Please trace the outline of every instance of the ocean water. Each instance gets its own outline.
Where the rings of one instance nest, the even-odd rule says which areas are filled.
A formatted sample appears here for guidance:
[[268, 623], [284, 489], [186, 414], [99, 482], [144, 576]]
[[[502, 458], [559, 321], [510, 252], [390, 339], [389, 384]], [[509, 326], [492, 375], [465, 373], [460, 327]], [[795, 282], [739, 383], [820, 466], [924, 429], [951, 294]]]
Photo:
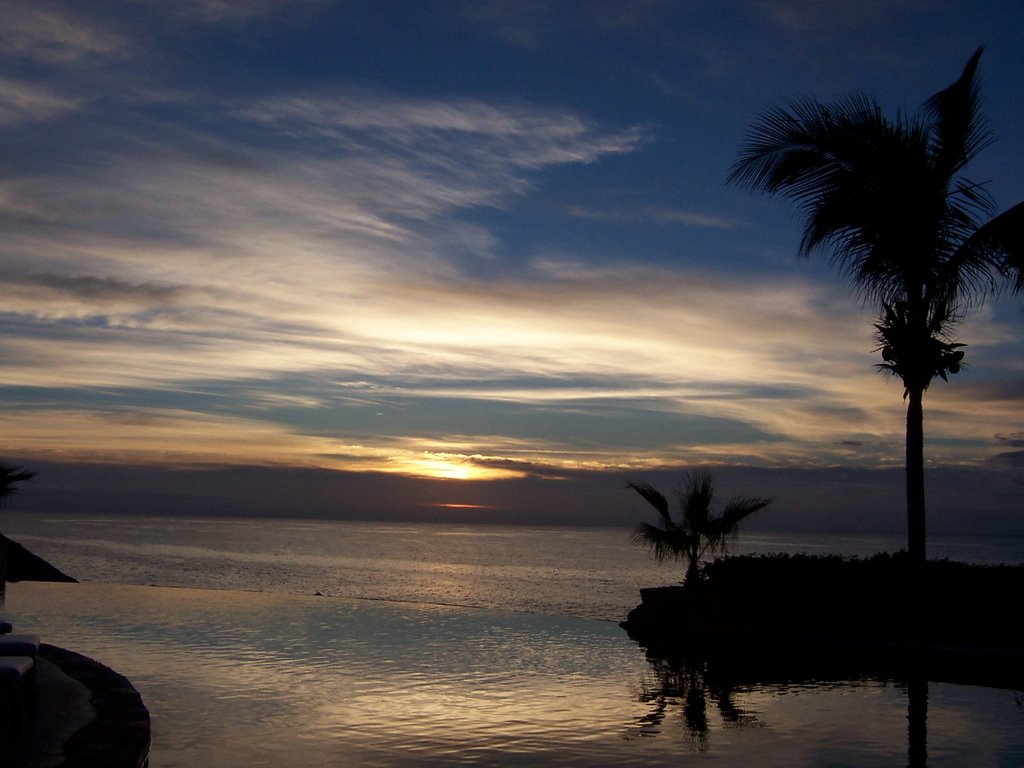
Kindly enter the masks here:
[[[679, 582], [684, 570], [679, 562], [656, 563], [649, 553], [630, 542], [631, 529], [377, 523], [346, 521], [135, 516], [87, 517], [4, 513], [4, 532], [80, 581], [258, 591], [452, 605], [620, 621], [639, 600], [639, 588]], [[863, 556], [904, 547], [899, 537], [760, 533], [739, 537], [734, 552], [837, 554]], [[930, 555], [981, 563], [1024, 562], [1024, 539], [961, 538], [930, 541]]]
[[[153, 728], [152, 768], [272, 766], [662, 766], [703, 763], [725, 766], [887, 766], [908, 764], [908, 710], [914, 689], [927, 700], [926, 739], [914, 738], [931, 766], [1024, 766], [1024, 692], [900, 679], [743, 679], [725, 684], [704, 666], [676, 667], [647, 656], [616, 624], [638, 600], [638, 587], [672, 582], [682, 573], [679, 564], [660, 566], [629, 541], [629, 530], [516, 528], [188, 518], [25, 516], [4, 515], [4, 532], [85, 583], [9, 585], [5, 613], [19, 628], [107, 663], [131, 679], [151, 711]], [[900, 548], [899, 540], [871, 537], [800, 537], [762, 534], [741, 539], [741, 550], [866, 554]], [[1019, 562], [1019, 541], [949, 541], [949, 555], [980, 562]]]

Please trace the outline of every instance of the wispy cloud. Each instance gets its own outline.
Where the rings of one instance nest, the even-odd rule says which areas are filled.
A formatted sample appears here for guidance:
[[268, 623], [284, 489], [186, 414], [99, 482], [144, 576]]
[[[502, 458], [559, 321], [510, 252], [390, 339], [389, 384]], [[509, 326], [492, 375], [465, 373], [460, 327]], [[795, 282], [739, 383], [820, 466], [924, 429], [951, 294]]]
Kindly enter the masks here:
[[[441, 471], [441, 455], [456, 474], [470, 465], [513, 471], [512, 462], [528, 462], [553, 468], [656, 466], [674, 462], [718, 460], [797, 465], [813, 452], [816, 463], [878, 462], [899, 449], [901, 414], [897, 388], [883, 386], [871, 370], [869, 328], [856, 313], [820, 312], [834, 300], [833, 292], [810, 283], [745, 284], [704, 276], [623, 267], [544, 282], [370, 278], [359, 300], [337, 303], [321, 272], [285, 287], [271, 319], [260, 319], [250, 283], [239, 289], [237, 318], [190, 303], [197, 294], [175, 288], [81, 280], [31, 282], [68, 289], [82, 301], [184, 303], [186, 308], [132, 328], [72, 324], [59, 333], [47, 325], [45, 339], [26, 331], [3, 340], [9, 382], [26, 386], [104, 387], [209, 388], [216, 381], [232, 382], [235, 403], [253, 402], [251, 413], [209, 422], [208, 428], [237, 430], [245, 422], [266, 441], [267, 460], [294, 461], [299, 445], [310, 463], [414, 472]], [[328, 432], [357, 439], [363, 448], [339, 451], [335, 441], [288, 427], [293, 407], [333, 414]], [[495, 416], [496, 410], [466, 408], [469, 403], [504, 403], [533, 432], [530, 439], [472, 433]], [[344, 386], [316, 386], [312, 397], [274, 385], [272, 380], [304, 371], [327, 373], [344, 380]], [[930, 415], [932, 432], [976, 441], [983, 435], [965, 432], [951, 412]], [[1006, 413], [989, 400], [973, 405], [981, 433]], [[206, 425], [202, 412], [224, 406], [195, 396], [197, 411], [191, 418]], [[282, 294], [295, 290], [305, 299], [289, 304]], [[121, 424], [122, 441], [131, 445], [131, 425]], [[71, 424], [65, 419], [65, 439], [76, 442]], [[384, 419], [378, 426], [365, 424], [378, 411]], [[349, 408], [367, 414], [347, 423]], [[466, 435], [455, 441], [443, 436], [455, 429]], [[622, 442], [632, 430], [638, 436], [635, 446]], [[421, 419], [423, 409], [436, 411], [438, 419]], [[243, 382], [263, 383], [247, 395]], [[734, 438], [723, 427], [728, 421], [736, 425]], [[505, 383], [513, 371], [521, 383]]]
[[332, 4], [336, 4], [339, 0], [246, 0], [242, 2], [235, 0], [180, 0], [174, 3], [165, 3], [160, 0], [131, 0], [137, 4], [151, 7], [154, 11], [174, 17], [181, 21], [196, 23], [226, 25], [240, 25], [263, 19], [274, 18], [281, 22], [294, 22], [307, 19], [321, 9]]
[[[747, 227], [716, 198], [680, 207], [644, 193], [620, 209], [565, 181], [575, 173], [593, 182], [603, 167], [657, 147], [656, 137], [632, 117], [595, 119], [582, 110], [496, 95], [432, 95], [305, 77], [299, 90], [286, 77], [213, 96], [217, 88], [174, 77], [158, 42], [207, 24], [236, 34], [254, 22], [291, 19], [297, 7], [285, 1], [244, 4], [202, 0], [168, 6], [146, 0], [123, 22], [106, 23], [71, 4], [19, 4], [5, 27], [0, 124], [35, 157], [14, 157], [0, 187], [0, 221], [5, 223], [0, 385], [14, 407], [0, 419], [7, 446], [30, 455], [207, 463], [247, 461], [467, 477], [653, 467], [703, 461], [795, 466], [899, 463], [903, 418], [900, 386], [875, 375], [871, 319], [838, 284], [732, 267], [729, 250]], [[925, 402], [935, 457], [951, 463], [983, 460], [1008, 446], [992, 437], [1018, 422], [1020, 373], [1006, 367], [1020, 334], [988, 312], [963, 329], [970, 360], [999, 375], [973, 377], [971, 367], [951, 385], [936, 383]], [[491, 18], [500, 37], [518, 26], [542, 34], [547, 5], [477, 5], [477, 21]], [[665, 8], [601, 3], [600, 16], [578, 20], [594, 36], [626, 24], [630, 35]], [[639, 232], [662, 241], [662, 251], [646, 255], [644, 238], [627, 254], [621, 236]], [[153, 70], [123, 23], [151, 35]], [[664, 244], [680, 235], [690, 260], [668, 261]], [[43, 70], [97, 72], [96, 77], [36, 79]], [[223, 75], [236, 63], [217, 60], [210, 65]], [[108, 66], [128, 55], [137, 67]], [[142, 29], [154, 17], [170, 25]]]
[[218, 464], [248, 464], [314, 466], [313, 453], [332, 449], [335, 441], [296, 434], [282, 427], [260, 422], [186, 411], [177, 412], [154, 409], [105, 411], [83, 409], [57, 410], [34, 409], [20, 413], [5, 412], [0, 417], [0, 426], [9, 440], [17, 444], [21, 453], [45, 460], [75, 459], [88, 461], [175, 465]]
[[130, 47], [127, 39], [108, 24], [102, 25], [76, 7], [45, 0], [38, 0], [30, 3], [17, 0], [4, 0], [0, 5], [3, 22], [0, 26], [0, 41], [7, 54], [51, 64], [68, 64], [90, 57], [106, 57], [119, 55]]
[[338, 150], [380, 154], [382, 148], [389, 150], [388, 156], [400, 161], [406, 159], [389, 151], [400, 150], [430, 169], [455, 178], [460, 174], [513, 169], [537, 169], [559, 164], [592, 162], [605, 155], [636, 151], [646, 132], [640, 127], [614, 129], [596, 124], [567, 111], [544, 110], [524, 105], [496, 104], [473, 100], [441, 100], [409, 99], [397, 95], [341, 92], [325, 95], [272, 98], [237, 109], [243, 119], [259, 122], [294, 139], [305, 140], [318, 136], [330, 141]]
[[995, 438], [1005, 445], [1016, 448], [1024, 448], [1024, 432], [1015, 432], [1017, 433], [1003, 434], [996, 434]]
[[[83, 99], [61, 95], [45, 87], [22, 80], [17, 80], [0, 75], [0, 126], [47, 120], [63, 113], [74, 111], [83, 103]], [[0, 197], [0, 205], [3, 205], [3, 197]]]
[[456, 12], [478, 28], [479, 32], [515, 48], [534, 49], [558, 43], [557, 29], [563, 35], [568, 24], [576, 34], [629, 33], [639, 34], [649, 32], [664, 18], [664, 10], [671, 5], [667, 0], [639, 0], [626, 4], [608, 0], [593, 0], [582, 5], [571, 3], [552, 3], [541, 0], [473, 0], [458, 4]]
[[795, 35], [803, 35], [827, 29], [859, 27], [886, 17], [904, 9], [921, 6], [920, 0], [868, 0], [854, 4], [832, 0], [772, 0], [768, 2], [755, 0], [750, 4], [773, 24]]
[[[602, 422], [612, 402], [678, 422], [679, 438], [657, 437], [649, 452], [632, 446], [627, 460], [645, 465], [693, 459], [796, 463], [813, 450], [819, 462], [875, 461], [899, 439], [900, 404], [896, 388], [881, 386], [871, 370], [870, 318], [836, 286], [780, 280], [743, 280], [710, 272], [642, 267], [626, 262], [593, 267], [587, 260], [550, 254], [515, 272], [479, 280], [460, 269], [460, 254], [489, 259], [490, 235], [456, 217], [459, 212], [519, 193], [525, 157], [536, 143], [577, 148], [548, 154], [551, 158], [599, 157], [603, 146], [627, 147], [573, 121], [554, 121], [544, 137], [521, 127], [517, 117], [484, 110], [485, 120], [462, 103], [450, 113], [440, 108], [385, 109], [373, 98], [365, 116], [292, 120], [294, 110], [251, 119], [297, 135], [281, 154], [191, 133], [189, 143], [121, 156], [80, 182], [75, 177], [32, 180], [42, 224], [13, 235], [5, 245], [10, 258], [6, 309], [16, 320], [1, 339], [7, 384], [28, 387], [181, 389], [219, 382], [265, 382], [314, 371], [373, 384], [346, 387], [345, 402], [401, 398], [407, 410], [428, 402], [507, 402]], [[622, 442], [600, 437], [586, 448], [571, 436], [536, 433], [534, 451], [524, 456], [501, 439], [448, 447], [435, 437], [393, 429], [359, 437], [367, 448], [344, 459], [360, 466], [425, 467], [418, 454], [444, 454], [459, 467], [478, 459], [539, 462], [553, 467], [616, 466], [624, 462]], [[291, 434], [313, 456], [331, 455], [332, 447], [288, 429], [287, 417], [267, 414], [267, 396], [247, 395], [243, 385], [237, 395], [264, 413], [234, 416], [285, 441], [278, 455], [292, 459]], [[706, 434], [685, 418], [728, 420], [772, 439], [764, 444]], [[457, 174], [435, 159], [446, 152], [450, 132], [481, 140]], [[990, 436], [1008, 406], [981, 397], [971, 407]], [[328, 137], [332, 153], [300, 148], [309, 137]], [[322, 389], [310, 397], [321, 411], [336, 401]], [[948, 431], [944, 415], [929, 421], [936, 434]], [[508, 379], [514, 372], [522, 386], [479, 385]], [[406, 150], [378, 154], [382, 142]]]
[[742, 224], [737, 220], [726, 216], [719, 216], [703, 212], [659, 207], [641, 207], [634, 210], [608, 209], [597, 209], [580, 206], [571, 205], [566, 207], [566, 212], [572, 217], [619, 223], [652, 223], [714, 229], [734, 229]]

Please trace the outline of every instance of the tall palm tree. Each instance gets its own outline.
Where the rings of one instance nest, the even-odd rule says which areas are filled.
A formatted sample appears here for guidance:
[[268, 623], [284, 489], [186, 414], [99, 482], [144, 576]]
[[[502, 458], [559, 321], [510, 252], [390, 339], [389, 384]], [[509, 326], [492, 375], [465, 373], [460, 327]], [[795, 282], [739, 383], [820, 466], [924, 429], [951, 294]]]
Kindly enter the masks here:
[[651, 549], [659, 563], [667, 558], [687, 560], [685, 584], [693, 587], [703, 582], [700, 567], [701, 558], [707, 553], [723, 553], [738, 533], [738, 525], [745, 518], [767, 506], [771, 500], [763, 498], [732, 498], [718, 517], [712, 516], [711, 508], [714, 497], [714, 486], [709, 469], [701, 468], [687, 475], [683, 486], [677, 493], [681, 515], [678, 521], [672, 519], [667, 499], [649, 484], [628, 482], [627, 486], [636, 491], [659, 511], [661, 526], [642, 523], [632, 537], [634, 542]]
[[865, 301], [878, 305], [877, 337], [884, 361], [878, 367], [902, 378], [907, 409], [906, 440], [906, 486], [909, 552], [914, 580], [920, 581], [926, 557], [923, 432], [923, 394], [933, 379], [960, 371], [964, 354], [954, 339], [955, 327], [964, 315], [1007, 286], [1016, 293], [1024, 286], [1024, 202], [992, 218], [996, 207], [982, 185], [962, 177], [963, 168], [992, 141], [980, 112], [979, 47], [955, 82], [929, 99], [917, 114], [886, 118], [875, 100], [864, 96], [849, 97], [831, 105], [801, 100], [769, 111], [754, 122], [727, 179], [730, 183], [794, 200], [805, 220], [799, 255], [827, 252]]

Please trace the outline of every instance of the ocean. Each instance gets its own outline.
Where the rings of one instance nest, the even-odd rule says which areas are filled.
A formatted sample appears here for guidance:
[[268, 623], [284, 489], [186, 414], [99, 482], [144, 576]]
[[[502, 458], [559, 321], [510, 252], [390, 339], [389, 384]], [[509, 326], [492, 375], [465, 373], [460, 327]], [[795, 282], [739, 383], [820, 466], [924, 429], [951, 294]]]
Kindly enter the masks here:
[[[725, 684], [704, 666], [677, 667], [650, 658], [617, 626], [644, 586], [674, 582], [682, 573], [681, 564], [658, 565], [620, 529], [531, 528], [126, 516], [94, 517], [4, 515], [4, 532], [84, 583], [9, 585], [5, 613], [19, 628], [110, 665], [132, 680], [152, 714], [152, 768], [310, 766], [671, 766], [706, 763], [722, 766], [887, 766], [907, 763], [910, 682], [898, 679], [731, 681]], [[933, 682], [927, 683], [927, 765], [1024, 766], [1024, 695], [1021, 691]], [[740, 551], [808, 551], [861, 555], [898, 548], [900, 541], [881, 537], [809, 537], [762, 533], [740, 539]], [[1020, 542], [962, 539], [932, 546], [932, 555], [958, 552], [976, 562], [1019, 562]]]
[[[272, 592], [473, 607], [620, 621], [639, 600], [639, 588], [676, 583], [683, 577], [681, 562], [656, 563], [649, 553], [630, 541], [631, 529], [466, 525], [124, 515], [101, 517], [4, 513], [3, 532], [80, 581]], [[801, 553], [864, 556], [905, 547], [898, 536], [777, 533], [741, 535], [732, 550], [738, 553]], [[979, 563], [1024, 563], [1024, 538], [957, 537], [931, 540], [929, 555]]]

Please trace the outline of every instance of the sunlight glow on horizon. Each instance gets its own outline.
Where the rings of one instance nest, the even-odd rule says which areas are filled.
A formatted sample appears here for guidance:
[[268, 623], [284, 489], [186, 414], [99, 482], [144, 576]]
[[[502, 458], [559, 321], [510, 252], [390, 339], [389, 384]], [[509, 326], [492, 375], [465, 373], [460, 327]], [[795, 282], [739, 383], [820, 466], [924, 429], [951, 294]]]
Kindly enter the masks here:
[[[0, 30], [0, 128], [18, 156], [0, 186], [4, 301], [0, 329], [0, 452], [11, 461], [310, 467], [468, 481], [558, 476], [573, 471], [622, 472], [706, 463], [763, 467], [888, 467], [902, 462], [905, 415], [900, 384], [877, 375], [872, 307], [865, 308], [824, 259], [797, 265], [798, 232], [789, 209], [724, 186], [738, 133], [767, 97], [784, 101], [791, 86], [826, 93], [854, 82], [913, 103], [956, 74], [945, 59], [964, 31], [1017, 29], [956, 8], [907, 10], [935, 39], [907, 60], [858, 26], [873, 55], [851, 56], [825, 19], [804, 10], [822, 38], [778, 27], [757, 7], [728, 8], [788, 55], [770, 57], [711, 28], [701, 64], [661, 40], [580, 18], [580, 39], [537, 36], [535, 53], [564, 71], [539, 93], [521, 48], [468, 22], [459, 3], [444, 8], [385, 76], [359, 46], [334, 50], [315, 32], [321, 22], [344, 40], [352, 13], [377, 25], [389, 11], [319, 2], [298, 17], [276, 0], [248, 13], [206, 0], [172, 10], [151, 2], [118, 19], [109, 8], [54, 0], [44, 12], [19, 10], [15, 27]], [[1024, 331], [1013, 298], [987, 304], [960, 326], [968, 366], [948, 384], [937, 380], [925, 396], [927, 459], [934, 466], [1010, 466], [1023, 440]], [[1019, 85], [996, 69], [1019, 49], [1010, 33], [986, 52], [984, 84], [1006, 136], [992, 148], [1003, 189], [1017, 195]], [[656, 3], [621, 12], [667, 30], [678, 22], [668, 6]], [[499, 80], [464, 66], [486, 49], [513, 75]], [[611, 61], [617, 74], [596, 92], [594, 73]], [[247, 64], [259, 62], [268, 78], [238, 79]], [[426, 89], [418, 62], [429, 61], [438, 79]], [[441, 28], [462, 30], [458, 46]]]
[[457, 510], [462, 509], [487, 510], [491, 510], [498, 509], [494, 505], [489, 505], [466, 503], [438, 503], [436, 504], [430, 504], [431, 507]]

